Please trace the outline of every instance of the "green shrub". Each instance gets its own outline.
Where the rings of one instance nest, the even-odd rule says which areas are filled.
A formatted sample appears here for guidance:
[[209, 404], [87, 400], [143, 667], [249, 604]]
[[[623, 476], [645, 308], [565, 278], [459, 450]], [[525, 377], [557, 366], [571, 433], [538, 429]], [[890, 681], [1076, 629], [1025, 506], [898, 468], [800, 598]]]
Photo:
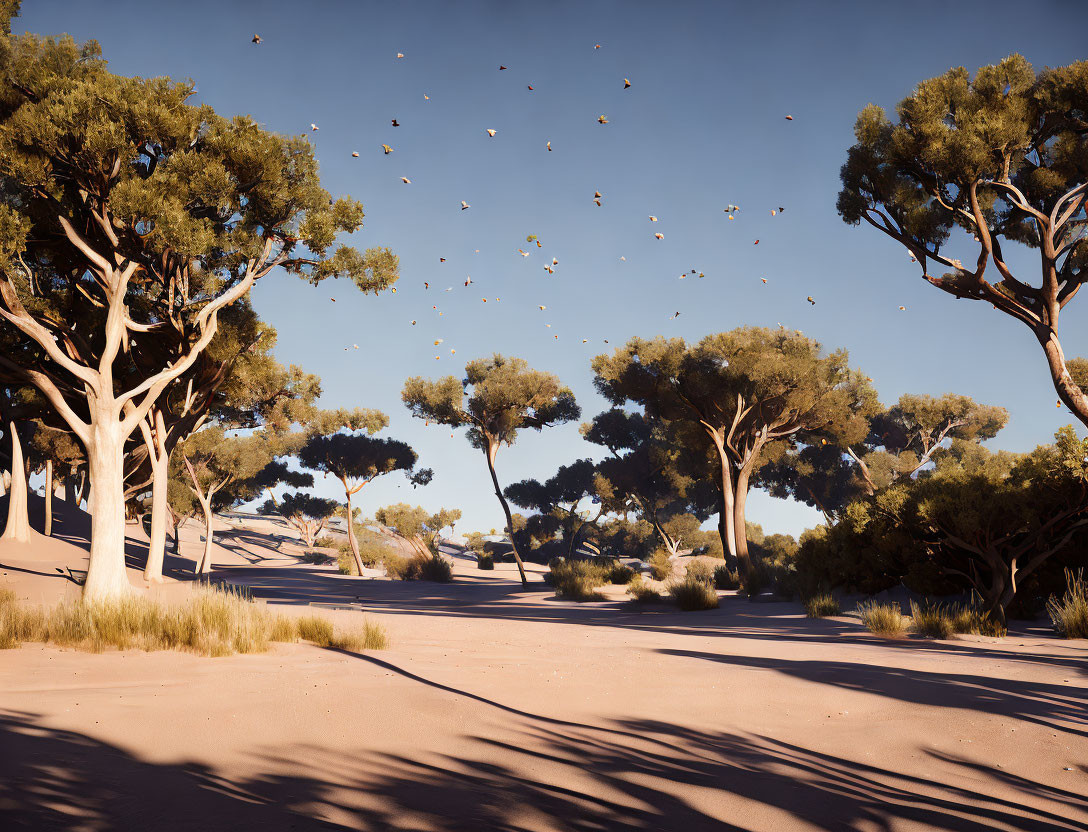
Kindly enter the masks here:
[[857, 611], [863, 623], [872, 633], [892, 638], [902, 637], [906, 632], [907, 624], [900, 607], [897, 603], [887, 603], [881, 604], [875, 601], [868, 601], [858, 605]]
[[477, 568], [481, 570], [494, 570], [494, 560], [493, 556], [487, 553], [479, 552], [474, 552], [477, 559]]
[[615, 560], [606, 566], [607, 574], [607, 582], [611, 584], [618, 585], [628, 584], [636, 575], [635, 570], [619, 561]]
[[743, 592], [751, 601], [764, 592], [770, 585], [770, 579], [762, 564], [753, 560], [747, 574], [740, 578], [741, 587]]
[[739, 576], [737, 571], [730, 569], [727, 565], [723, 564], [718, 566], [714, 569], [714, 585], [717, 589], [728, 590], [733, 590], [738, 589], [740, 585]]
[[314, 544], [314, 548], [337, 548], [338, 545], [334, 538], [328, 535], [323, 535], [316, 538]]
[[1088, 580], [1085, 579], [1083, 569], [1075, 573], [1069, 569], [1065, 569], [1066, 591], [1060, 600], [1053, 596], [1047, 601], [1046, 609], [1056, 631], [1066, 638], [1088, 639]]
[[353, 556], [348, 545], [344, 544], [338, 548], [337, 562], [339, 573], [349, 575], [358, 575], [359, 573]]
[[608, 573], [605, 567], [585, 561], [577, 560], [555, 559], [549, 562], [549, 571], [545, 578], [554, 588], [556, 597], [578, 601], [590, 601], [601, 600], [602, 596], [595, 590], [607, 582]]
[[332, 558], [324, 553], [315, 551], [308, 551], [299, 556], [299, 558], [302, 562], [317, 565], [322, 565], [331, 562]]
[[670, 578], [672, 573], [672, 564], [668, 553], [664, 550], [659, 549], [650, 557], [649, 562], [652, 578], [659, 581], [664, 581]]
[[691, 560], [687, 566], [685, 576], [686, 580], [691, 581], [698, 581], [710, 585], [714, 585], [714, 573], [710, 565], [700, 560]]
[[911, 614], [911, 630], [917, 634], [931, 638], [946, 639], [956, 632], [956, 623], [953, 618], [955, 607], [947, 608], [943, 605], [927, 601], [924, 605], [919, 605], [912, 600], [910, 604]]
[[809, 598], [804, 601], [804, 606], [807, 616], [813, 618], [819, 618], [830, 616], [839, 615], [841, 611], [838, 601], [831, 594], [821, 594]]
[[657, 589], [644, 580], [641, 575], [636, 575], [628, 582], [626, 592], [632, 597], [633, 601], [640, 603], [645, 603], [660, 600], [661, 596]]
[[671, 596], [681, 610], [690, 611], [705, 610], [719, 607], [717, 591], [707, 582], [688, 577], [683, 580], [674, 582], [667, 588]]

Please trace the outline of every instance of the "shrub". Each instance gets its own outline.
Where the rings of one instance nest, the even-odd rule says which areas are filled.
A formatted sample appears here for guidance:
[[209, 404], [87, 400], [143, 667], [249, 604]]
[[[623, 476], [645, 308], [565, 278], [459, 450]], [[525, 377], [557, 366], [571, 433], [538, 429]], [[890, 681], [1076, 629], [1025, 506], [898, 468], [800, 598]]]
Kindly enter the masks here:
[[903, 637], [907, 629], [906, 620], [899, 605], [895, 603], [889, 603], [881, 604], [875, 601], [868, 601], [858, 605], [857, 611], [863, 624], [873, 633], [893, 638]]
[[545, 579], [554, 587], [556, 597], [579, 601], [588, 601], [601, 600], [602, 596], [594, 590], [606, 583], [608, 575], [606, 568], [586, 561], [559, 559], [555, 559], [549, 562], [549, 571]]
[[705, 610], [719, 607], [717, 591], [707, 582], [687, 577], [683, 580], [674, 582], [669, 586], [669, 593], [681, 610], [690, 611]]
[[12, 648], [25, 641], [46, 642], [97, 652], [107, 648], [152, 650], [175, 649], [211, 656], [264, 651], [272, 641], [285, 642], [303, 638], [325, 646], [347, 643], [377, 649], [382, 645], [375, 634], [349, 632], [343, 635], [335, 634], [329, 622], [312, 616], [297, 620], [271, 613], [264, 607], [248, 602], [237, 592], [217, 587], [209, 587], [195, 591], [181, 603], [167, 606], [140, 596], [93, 604], [63, 604], [47, 611], [34, 607], [20, 607], [12, 592], [0, 592], [0, 646]]
[[672, 566], [670, 558], [667, 552], [659, 549], [650, 557], [649, 562], [652, 578], [659, 581], [665, 581], [672, 575]]
[[410, 574], [407, 580], [421, 580], [446, 583], [453, 581], [452, 565], [444, 558], [440, 556], [425, 557], [421, 556], [410, 559]]
[[481, 570], [494, 570], [494, 559], [492, 555], [481, 552], [475, 552], [477, 560], [477, 568]]
[[621, 585], [630, 583], [636, 575], [635, 570], [617, 560], [606, 566], [607, 574], [606, 581], [611, 584]]
[[956, 632], [956, 627], [953, 618], [955, 607], [949, 608], [928, 601], [922, 606], [911, 600], [910, 604], [911, 614], [911, 628], [913, 632], [926, 637], [940, 639], [946, 639]]
[[1085, 579], [1083, 569], [1074, 574], [1071, 569], [1065, 569], [1066, 591], [1060, 601], [1053, 596], [1047, 601], [1046, 609], [1056, 631], [1066, 638], [1088, 638], [1088, 580]]
[[323, 535], [316, 538], [314, 544], [314, 548], [337, 548], [337, 542], [330, 535]]
[[329, 620], [318, 616], [311, 615], [299, 618], [297, 622], [298, 637], [322, 647], [328, 647], [354, 651], [360, 651], [370, 649], [385, 649], [388, 645], [388, 636], [382, 626], [365, 620], [362, 626], [344, 631], [337, 631]]
[[742, 590], [747, 597], [751, 600], [759, 596], [770, 585], [769, 576], [760, 563], [753, 561], [750, 566], [748, 573], [740, 580]]
[[839, 603], [831, 594], [824, 594], [813, 596], [804, 601], [804, 606], [807, 616], [813, 618], [820, 618], [828, 616], [832, 616], [840, 614], [841, 610]]
[[634, 602], [645, 603], [660, 600], [661, 596], [657, 589], [644, 580], [641, 575], [636, 575], [627, 583], [627, 594], [631, 595]]
[[299, 556], [299, 558], [302, 562], [317, 565], [323, 565], [329, 562], [331, 562], [332, 558], [324, 553], [315, 551], [308, 551]]
[[[356, 539], [360, 553], [360, 558], [364, 566], [370, 568], [383, 564], [388, 555], [395, 552], [392, 548], [384, 543], [381, 536], [365, 528], [356, 529]], [[344, 574], [353, 575], [358, 575], [349, 542], [337, 544], [339, 571]]]
[[353, 556], [348, 545], [344, 544], [338, 548], [337, 562], [339, 573], [349, 575], [358, 575], [359, 573]]
[[688, 563], [685, 575], [686, 581], [698, 581], [712, 586], [714, 582], [714, 573], [709, 564], [699, 560], [693, 560]]
[[738, 589], [740, 585], [739, 576], [737, 571], [730, 569], [727, 565], [723, 564], [718, 566], [714, 570], [714, 585], [717, 589], [730, 590]]

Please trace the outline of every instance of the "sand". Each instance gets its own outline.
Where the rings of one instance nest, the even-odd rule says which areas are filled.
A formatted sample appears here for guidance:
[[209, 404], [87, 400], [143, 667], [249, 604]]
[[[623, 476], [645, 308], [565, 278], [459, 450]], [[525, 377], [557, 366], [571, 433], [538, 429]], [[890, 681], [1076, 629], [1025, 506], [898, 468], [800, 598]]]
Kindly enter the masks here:
[[[359, 655], [300, 644], [280, 645], [267, 654], [209, 659], [178, 653], [109, 652], [96, 655], [32, 644], [0, 654], [0, 827], [7, 829], [725, 830], [1088, 829], [1088, 696], [1085, 641], [1061, 641], [1032, 628], [1001, 640], [978, 637], [891, 642], [871, 636], [850, 615], [812, 622], [795, 603], [751, 602], [724, 592], [719, 610], [685, 614], [667, 606], [637, 610], [618, 599], [589, 604], [556, 601], [539, 579], [522, 592], [512, 564], [482, 573], [466, 558], [455, 558], [456, 582], [442, 585], [339, 576], [333, 568], [303, 564], [291, 531], [267, 520], [226, 520], [227, 547], [217, 554], [217, 577], [249, 585], [270, 606], [295, 614], [314, 611], [311, 601], [347, 608], [320, 610], [339, 621], [379, 620], [393, 639], [389, 650]], [[198, 528], [183, 533], [182, 552], [199, 554]], [[20, 583], [0, 547], [1, 581]]]

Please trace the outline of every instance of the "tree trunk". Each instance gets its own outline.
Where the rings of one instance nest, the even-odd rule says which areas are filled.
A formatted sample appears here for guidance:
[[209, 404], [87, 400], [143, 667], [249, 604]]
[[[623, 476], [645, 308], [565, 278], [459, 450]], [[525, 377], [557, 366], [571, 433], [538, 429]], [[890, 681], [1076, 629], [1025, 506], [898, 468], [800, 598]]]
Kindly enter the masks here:
[[9, 425], [12, 442], [12, 455], [11, 484], [9, 490], [8, 511], [5, 529], [0, 539], [20, 543], [29, 543], [31, 539], [31, 530], [28, 513], [28, 492], [25, 466], [20, 441], [13, 421]]
[[169, 457], [151, 455], [149, 459], [152, 469], [152, 489], [151, 522], [147, 557], [144, 573], [144, 580], [151, 582], [161, 582], [163, 578], [163, 567], [165, 552], [168, 506]]
[[747, 494], [749, 489], [749, 480], [756, 457], [754, 453], [749, 461], [741, 467], [737, 474], [735, 499], [734, 504], [734, 526], [736, 545], [736, 553], [741, 576], [746, 578], [751, 572], [751, 564], [746, 533], [745, 507]]
[[87, 450], [91, 496], [89, 503], [91, 510], [91, 542], [86, 583], [83, 592], [83, 600], [90, 602], [108, 601], [127, 595], [131, 589], [127, 575], [125, 560], [125, 508], [123, 478], [123, 455], [124, 439], [122, 426], [110, 403], [99, 403], [92, 412], [93, 422]]
[[523, 586], [527, 587], [528, 583], [523, 562], [517, 549], [513, 526], [512, 515], [508, 503], [503, 494], [498, 480], [494, 462], [498, 449], [498, 444], [489, 440], [485, 453], [489, 470], [497, 496], [505, 514], [510, 541], [513, 552]]
[[210, 501], [200, 498], [201, 507], [204, 514], [206, 534], [205, 535], [205, 545], [203, 553], [200, 560], [196, 566], [195, 573], [201, 575], [206, 575], [211, 573], [211, 557], [213, 542], [213, 516]]
[[1074, 381], [1069, 373], [1063, 351], [1055, 331], [1049, 327], [1043, 327], [1035, 331], [1036, 336], [1042, 346], [1045, 353], [1055, 389], [1060, 399], [1084, 425], [1088, 427], [1088, 396]]
[[44, 517], [44, 525], [43, 532], [45, 536], [51, 536], [53, 519], [52, 504], [54, 484], [53, 473], [53, 464], [51, 459], [47, 459], [45, 469]]
[[738, 560], [737, 535], [735, 529], [735, 499], [737, 488], [734, 484], [732, 474], [731, 463], [724, 445], [724, 440], [716, 433], [711, 433], [711, 437], [718, 454], [721, 471], [721, 496], [718, 529], [725, 553]]
[[354, 562], [360, 576], [363, 576], [363, 565], [359, 549], [358, 542], [355, 537], [353, 526], [353, 512], [351, 500], [352, 493], [350, 488], [345, 481], [347, 520], [347, 529], [349, 544]]

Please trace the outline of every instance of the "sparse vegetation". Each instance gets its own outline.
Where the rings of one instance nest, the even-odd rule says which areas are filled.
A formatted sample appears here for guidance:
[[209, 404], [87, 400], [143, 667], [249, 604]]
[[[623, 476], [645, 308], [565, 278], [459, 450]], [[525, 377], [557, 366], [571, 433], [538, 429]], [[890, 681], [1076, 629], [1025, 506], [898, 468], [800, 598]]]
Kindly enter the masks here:
[[859, 604], [857, 610], [862, 622], [869, 630], [875, 634], [891, 638], [900, 638], [906, 633], [907, 627], [906, 619], [897, 603], [879, 603], [875, 601], [870, 601]]
[[714, 585], [717, 589], [728, 590], [734, 590], [740, 587], [739, 575], [737, 571], [730, 569], [726, 564], [720, 564], [714, 570]]
[[911, 600], [910, 604], [911, 614], [911, 630], [915, 633], [926, 637], [940, 639], [947, 639], [956, 631], [953, 616], [956, 608], [949, 609], [940, 604], [936, 604], [928, 601], [921, 605]]
[[411, 581], [418, 581], [422, 580], [447, 583], [453, 580], [451, 563], [440, 557], [418, 555], [408, 558], [390, 551], [385, 556], [383, 562], [388, 576], [394, 580]]
[[607, 582], [611, 584], [618, 585], [628, 584], [636, 575], [635, 570], [617, 560], [612, 562], [605, 568], [607, 571]]
[[24, 642], [45, 642], [96, 652], [107, 649], [182, 650], [208, 656], [265, 651], [272, 642], [291, 642], [300, 638], [320, 645], [350, 649], [381, 649], [388, 641], [381, 626], [367, 622], [361, 629], [337, 633], [329, 621], [313, 616], [297, 619], [269, 612], [266, 608], [246, 601], [238, 593], [218, 587], [201, 588], [180, 604], [166, 605], [136, 596], [107, 602], [63, 604], [48, 610], [20, 605], [11, 591], [0, 591], [0, 648], [11, 649]]
[[665, 581], [672, 575], [672, 566], [669, 554], [663, 549], [659, 549], [650, 557], [649, 562], [652, 578], [659, 581]]
[[1065, 571], [1067, 587], [1066, 591], [1060, 600], [1052, 596], [1047, 603], [1046, 608], [1056, 631], [1066, 638], [1088, 639], [1088, 580], [1084, 576], [1083, 569], [1075, 573], [1068, 569]]
[[323, 535], [316, 538], [314, 542], [314, 548], [338, 548], [338, 545], [334, 538], [328, 535]]
[[494, 570], [494, 558], [491, 554], [482, 552], [474, 552], [477, 559], [477, 569], [487, 571]]
[[661, 596], [658, 590], [644, 579], [641, 575], [636, 575], [627, 584], [627, 594], [631, 596], [633, 601], [640, 603], [645, 603], [660, 600]]
[[298, 557], [304, 563], [319, 565], [323, 565], [332, 561], [332, 557], [322, 552], [314, 551], [306, 551]]
[[804, 605], [807, 616], [811, 618], [819, 618], [836, 615], [840, 614], [841, 610], [839, 603], [832, 595], [826, 593], [813, 596], [804, 601]]
[[602, 596], [594, 590], [608, 582], [608, 573], [604, 567], [586, 561], [559, 559], [549, 562], [549, 572], [545, 579], [554, 587], [556, 597], [579, 601], [590, 601], [601, 600]]
[[741, 580], [741, 588], [750, 600], [754, 599], [764, 592], [771, 584], [770, 579], [762, 564], [758, 562], [753, 562], [749, 571]]
[[710, 585], [714, 585], [714, 573], [709, 564], [699, 560], [693, 560], [688, 563], [685, 575], [686, 581], [697, 581]]
[[674, 582], [668, 586], [668, 590], [670, 595], [681, 610], [690, 611], [706, 610], [719, 607], [719, 602], [717, 591], [708, 582], [687, 577], [683, 580]]

